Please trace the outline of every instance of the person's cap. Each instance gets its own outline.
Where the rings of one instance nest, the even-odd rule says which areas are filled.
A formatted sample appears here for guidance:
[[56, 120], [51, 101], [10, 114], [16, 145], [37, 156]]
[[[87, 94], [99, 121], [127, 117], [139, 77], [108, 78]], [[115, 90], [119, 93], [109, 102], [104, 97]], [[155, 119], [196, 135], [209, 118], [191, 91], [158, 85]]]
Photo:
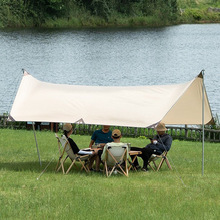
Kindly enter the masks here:
[[161, 122], [157, 125], [156, 130], [157, 131], [165, 131], [168, 129], [166, 128], [164, 123]]
[[112, 132], [112, 136], [113, 138], [117, 138], [121, 136], [121, 131], [118, 129], [114, 129]]
[[63, 130], [67, 131], [68, 132], [72, 129], [72, 125], [69, 123], [65, 123], [63, 126]]

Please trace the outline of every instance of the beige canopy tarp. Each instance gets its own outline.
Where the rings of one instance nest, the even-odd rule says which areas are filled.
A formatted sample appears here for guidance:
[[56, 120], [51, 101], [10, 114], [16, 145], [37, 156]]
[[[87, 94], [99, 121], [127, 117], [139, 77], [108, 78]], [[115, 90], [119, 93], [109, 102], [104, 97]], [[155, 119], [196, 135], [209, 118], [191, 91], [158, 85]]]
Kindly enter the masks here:
[[[54, 122], [69, 122], [71, 123], [82, 122], [86, 124], [93, 124], [138, 127], [154, 127], [158, 122], [162, 121], [166, 124], [202, 124], [202, 100], [203, 75], [199, 74], [196, 78], [189, 82], [181, 84], [150, 86], [139, 86], [117, 87], [111, 86], [107, 87], [101, 86], [90, 86], [70, 85], [46, 83], [38, 80], [25, 71], [12, 107], [9, 118], [16, 121]], [[207, 124], [212, 120], [212, 114], [206, 92], [204, 94], [204, 123]]]

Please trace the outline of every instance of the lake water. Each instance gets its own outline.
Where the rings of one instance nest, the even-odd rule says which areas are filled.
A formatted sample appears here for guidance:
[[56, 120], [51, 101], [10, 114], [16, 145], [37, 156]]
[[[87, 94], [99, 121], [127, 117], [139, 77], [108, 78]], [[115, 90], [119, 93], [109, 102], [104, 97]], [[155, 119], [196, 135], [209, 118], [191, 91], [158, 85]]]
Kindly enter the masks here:
[[18, 87], [23, 74], [22, 69], [24, 69], [36, 78], [40, 80], [53, 83], [57, 83], [85, 85], [123, 86], [165, 84], [181, 83], [189, 81], [198, 75], [201, 70], [205, 69], [205, 84], [213, 114], [220, 114], [219, 82], [220, 76], [220, 24], [204, 24], [200, 25], [182, 25], [160, 28], [121, 28], [68, 30], [46, 29], [18, 29], [0, 30], [0, 114], [10, 111]]

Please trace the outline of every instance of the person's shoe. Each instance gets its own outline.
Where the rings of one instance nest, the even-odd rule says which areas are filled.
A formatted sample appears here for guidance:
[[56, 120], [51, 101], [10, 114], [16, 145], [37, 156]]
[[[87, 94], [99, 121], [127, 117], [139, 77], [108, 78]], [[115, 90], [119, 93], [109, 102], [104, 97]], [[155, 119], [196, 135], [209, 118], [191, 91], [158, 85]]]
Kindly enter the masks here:
[[145, 172], [148, 172], [150, 170], [146, 167], [143, 167], [141, 170]]
[[142, 168], [138, 165], [134, 167], [137, 169], [135, 170], [140, 170]]
[[114, 170], [113, 173], [116, 174], [119, 172], [116, 170]]

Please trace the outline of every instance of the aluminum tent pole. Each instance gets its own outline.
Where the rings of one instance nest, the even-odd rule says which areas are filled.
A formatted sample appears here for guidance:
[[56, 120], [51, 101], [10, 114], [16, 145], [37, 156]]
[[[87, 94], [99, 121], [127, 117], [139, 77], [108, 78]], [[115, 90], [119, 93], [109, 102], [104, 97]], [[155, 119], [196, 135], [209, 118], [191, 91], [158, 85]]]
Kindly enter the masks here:
[[205, 91], [204, 86], [204, 70], [202, 70], [202, 77], [203, 75], [202, 80], [202, 175], [204, 175], [204, 140], [205, 136], [204, 131], [204, 98], [205, 94], [204, 96]]
[[40, 155], [39, 151], [38, 144], [36, 136], [35, 125], [34, 127], [34, 122], [32, 122], [32, 125], [35, 139], [36, 146], [39, 160], [40, 166], [42, 166]]

